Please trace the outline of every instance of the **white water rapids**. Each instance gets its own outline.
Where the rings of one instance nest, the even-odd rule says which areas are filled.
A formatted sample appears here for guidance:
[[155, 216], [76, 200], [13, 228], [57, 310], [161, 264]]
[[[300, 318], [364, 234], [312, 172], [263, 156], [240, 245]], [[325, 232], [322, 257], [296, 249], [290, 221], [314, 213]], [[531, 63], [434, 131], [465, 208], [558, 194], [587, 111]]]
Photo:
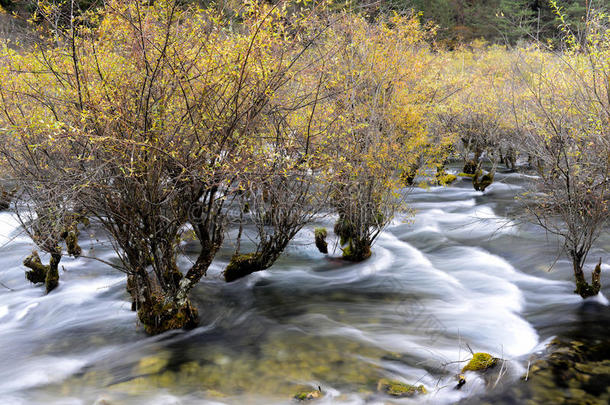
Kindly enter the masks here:
[[[524, 372], [528, 356], [576, 321], [583, 302], [574, 292], [570, 263], [558, 254], [558, 243], [541, 230], [509, 220], [505, 213], [518, 207], [512, 197], [520, 192], [524, 177], [516, 174], [497, 175], [497, 181], [483, 193], [474, 191], [466, 179], [448, 188], [417, 189], [408, 197], [416, 217], [398, 217], [376, 242], [371, 259], [359, 264], [345, 264], [336, 252], [325, 258], [313, 245], [313, 226], [302, 231], [273, 268], [227, 285], [220, 277], [230, 255], [231, 246], [222, 253], [193, 294], [201, 316], [201, 327], [148, 338], [137, 324], [136, 314], [131, 311], [123, 275], [103, 264], [82, 258], [61, 260], [60, 286], [47, 296], [43, 288], [25, 281], [22, 261], [34, 247], [10, 212], [0, 213], [0, 323], [0, 404], [90, 404], [105, 401], [110, 404], [289, 404], [296, 386], [321, 387], [325, 396], [316, 403], [359, 404], [408, 403], [448, 404], [490, 389], [480, 377], [470, 372], [463, 390], [454, 390], [457, 375], [470, 355], [467, 347], [509, 360], [499, 383], [511, 383]], [[384, 377], [425, 386], [429, 394], [412, 399], [392, 400], [375, 393], [375, 380]], [[114, 254], [101, 236], [83, 232], [81, 245], [87, 254], [113, 261]], [[600, 258], [609, 263], [610, 238], [604, 237], [590, 254], [591, 264]], [[609, 269], [605, 264], [601, 284], [610, 286]], [[318, 223], [332, 230], [333, 217]], [[595, 300], [607, 305], [603, 295]]]

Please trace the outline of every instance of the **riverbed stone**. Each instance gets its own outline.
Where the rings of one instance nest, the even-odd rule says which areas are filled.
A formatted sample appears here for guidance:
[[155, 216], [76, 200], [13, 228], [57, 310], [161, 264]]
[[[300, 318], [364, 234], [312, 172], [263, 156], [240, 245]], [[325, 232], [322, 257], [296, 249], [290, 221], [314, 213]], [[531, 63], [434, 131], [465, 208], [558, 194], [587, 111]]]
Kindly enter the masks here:
[[320, 389], [316, 390], [310, 391], [302, 391], [297, 393], [294, 397], [295, 400], [300, 401], [306, 401], [318, 399], [322, 397], [322, 393]]
[[426, 394], [427, 391], [423, 385], [417, 385], [419, 386], [404, 383], [399, 381], [384, 378], [379, 381], [377, 387], [378, 392], [384, 393], [391, 396], [398, 397], [411, 397], [420, 394]]

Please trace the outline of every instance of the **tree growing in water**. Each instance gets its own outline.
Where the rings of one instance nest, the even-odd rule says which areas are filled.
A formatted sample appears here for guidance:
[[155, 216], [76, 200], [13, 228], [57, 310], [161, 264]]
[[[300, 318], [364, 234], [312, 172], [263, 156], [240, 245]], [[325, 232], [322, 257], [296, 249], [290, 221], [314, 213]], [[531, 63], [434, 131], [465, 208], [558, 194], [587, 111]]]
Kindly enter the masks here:
[[328, 180], [332, 183], [331, 204], [339, 216], [334, 229], [340, 240], [344, 258], [351, 261], [361, 261], [371, 256], [371, 246], [384, 227], [392, 220], [395, 210], [403, 204], [405, 195], [399, 191], [402, 185], [401, 174], [413, 169], [427, 149], [427, 129], [424, 123], [425, 114], [433, 97], [427, 80], [433, 67], [428, 46], [425, 41], [427, 35], [416, 18], [393, 16], [388, 18], [382, 17], [374, 24], [368, 24], [363, 17], [354, 16], [333, 27], [335, 36], [343, 41], [344, 45], [333, 60], [334, 105], [331, 110], [333, 138], [331, 156], [334, 163], [333, 176]]
[[[227, 213], [226, 206], [240, 191], [239, 184], [246, 170], [266, 169], [253, 160], [252, 148], [258, 145], [270, 118], [273, 96], [296, 75], [297, 62], [305, 57], [315, 62], [307, 55], [318, 34], [307, 11], [289, 14], [286, 6], [254, 2], [239, 10], [233, 21], [214, 9], [183, 8], [180, 1], [158, 1], [151, 5], [117, 0], [107, 2], [99, 14], [71, 16], [69, 25], [59, 27], [40, 46], [18, 51], [5, 47], [2, 51], [2, 85], [3, 155], [12, 159], [13, 175], [28, 191], [20, 194], [31, 204], [34, 215], [52, 203], [52, 216], [38, 215], [39, 220], [48, 217], [54, 226], [39, 227], [53, 250], [59, 244], [57, 239], [65, 230], [57, 216], [78, 207], [106, 230], [122, 263], [118, 268], [127, 274], [127, 287], [142, 323], [149, 334], [197, 324], [197, 311], [189, 298], [189, 292], [203, 276], [223, 241]], [[182, 271], [175, 265], [184, 233], [191, 227], [202, 249], [189, 269]], [[41, 237], [33, 240], [42, 248], [48, 248]], [[47, 198], [52, 190], [54, 199]]]
[[590, 26], [590, 38], [594, 38], [586, 47], [582, 48], [572, 35], [567, 32], [567, 45], [571, 49], [562, 55], [546, 53], [534, 53], [523, 59], [519, 66], [522, 81], [529, 89], [528, 112], [522, 115], [521, 120], [525, 138], [525, 148], [537, 161], [539, 180], [534, 183], [534, 190], [530, 195], [534, 202], [526, 206], [536, 222], [550, 233], [560, 236], [564, 242], [564, 249], [571, 260], [576, 286], [575, 292], [585, 298], [597, 295], [600, 290], [601, 259], [592, 272], [591, 281], [586, 280], [584, 268], [589, 253], [595, 242], [610, 220], [608, 183], [610, 174], [610, 134], [607, 123], [610, 116], [610, 82], [607, 75], [609, 64], [606, 30], [597, 30]]

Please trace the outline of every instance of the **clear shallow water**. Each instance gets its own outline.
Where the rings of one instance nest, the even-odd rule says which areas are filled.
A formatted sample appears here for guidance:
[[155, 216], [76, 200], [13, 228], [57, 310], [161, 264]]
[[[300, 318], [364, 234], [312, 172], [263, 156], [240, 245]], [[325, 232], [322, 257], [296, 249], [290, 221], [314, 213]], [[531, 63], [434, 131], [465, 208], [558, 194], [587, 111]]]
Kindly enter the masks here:
[[[409, 199], [416, 213], [415, 218], [398, 218], [381, 236], [369, 261], [350, 265], [338, 259], [339, 252], [326, 258], [313, 246], [313, 226], [300, 233], [284, 257], [269, 270], [227, 285], [220, 275], [230, 256], [231, 246], [223, 252], [193, 294], [200, 311], [202, 326], [190, 332], [171, 332], [155, 337], [144, 336], [130, 307], [122, 275], [100, 263], [82, 259], [63, 259], [60, 287], [48, 296], [25, 280], [21, 261], [33, 248], [10, 213], [0, 213], [0, 281], [14, 291], [0, 287], [0, 404], [88, 404], [104, 399], [113, 404], [286, 404], [297, 391], [321, 386], [326, 396], [319, 403], [367, 404], [408, 403], [448, 404], [487, 391], [486, 382], [474, 375], [468, 375], [468, 384], [460, 391], [453, 390], [456, 375], [469, 357], [468, 347], [510, 360], [508, 371], [498, 384], [510, 384], [523, 373], [528, 356], [552, 337], [570, 330], [583, 318], [583, 301], [573, 293], [570, 264], [561, 258], [549, 273], [549, 266], [557, 257], [557, 243], [537, 228], [509, 221], [505, 215], [518, 208], [512, 197], [521, 190], [522, 175], [498, 175], [499, 182], [489, 187], [485, 194], [473, 191], [469, 181], [461, 180], [453, 187], [413, 191]], [[392, 400], [375, 394], [376, 382], [384, 377], [425, 385], [430, 394], [416, 399]], [[108, 261], [114, 256], [101, 236], [91, 235], [82, 244], [84, 249]], [[601, 257], [609, 263], [610, 238], [603, 238], [591, 255], [592, 262]], [[602, 285], [609, 286], [607, 265], [602, 273]], [[332, 229], [332, 217], [318, 223]]]

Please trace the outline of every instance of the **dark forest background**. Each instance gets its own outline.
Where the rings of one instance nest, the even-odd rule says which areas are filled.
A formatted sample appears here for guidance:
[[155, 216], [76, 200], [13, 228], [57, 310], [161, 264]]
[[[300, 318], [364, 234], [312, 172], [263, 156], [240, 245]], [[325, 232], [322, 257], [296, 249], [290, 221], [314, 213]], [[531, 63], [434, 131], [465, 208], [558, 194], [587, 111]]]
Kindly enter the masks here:
[[[474, 39], [482, 38], [490, 42], [514, 44], [522, 40], [527, 41], [535, 40], [554, 41], [561, 36], [560, 22], [550, 0], [337, 0], [336, 7], [358, 10], [363, 10], [373, 16], [378, 12], [393, 10], [401, 13], [413, 11], [420, 14], [422, 21], [433, 21], [438, 27], [438, 39], [448, 43], [469, 42]], [[576, 35], [583, 34], [585, 22], [595, 14], [606, 13], [610, 8], [610, 0], [555, 0], [569, 27]], [[6, 10], [24, 17], [36, 10], [37, 1], [29, 0], [0, 0], [0, 5]], [[77, 2], [82, 10], [102, 3], [102, 0], [81, 0]], [[234, 3], [240, 0], [227, 0], [203, 1], [199, 3], [215, 3], [219, 5], [230, 2]], [[67, 2], [71, 0], [56, 0]]]

